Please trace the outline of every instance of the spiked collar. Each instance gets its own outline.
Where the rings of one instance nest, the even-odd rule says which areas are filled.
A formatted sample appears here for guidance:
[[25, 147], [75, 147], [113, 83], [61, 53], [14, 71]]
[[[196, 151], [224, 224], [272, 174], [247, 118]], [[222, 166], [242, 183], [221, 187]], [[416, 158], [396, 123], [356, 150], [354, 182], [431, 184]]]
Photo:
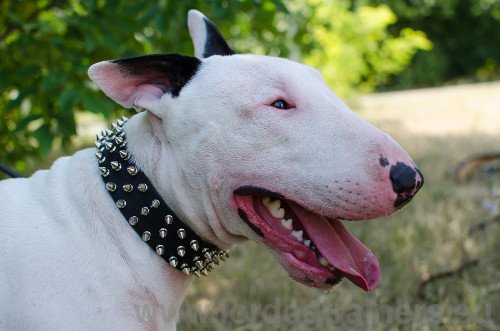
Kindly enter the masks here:
[[126, 148], [125, 134], [122, 127], [127, 120], [126, 116], [112, 124], [113, 130], [104, 130], [98, 135], [95, 145], [97, 149], [96, 155], [99, 165], [99, 169], [107, 190], [113, 199], [117, 207], [130, 225], [142, 239], [148, 245], [160, 256], [172, 266], [188, 275], [192, 273], [198, 276], [208, 274], [220, 260], [224, 260], [228, 256], [228, 252], [220, 249], [214, 245], [202, 239], [179, 218], [161, 197], [145, 174], [134, 164], [130, 160], [130, 154]]

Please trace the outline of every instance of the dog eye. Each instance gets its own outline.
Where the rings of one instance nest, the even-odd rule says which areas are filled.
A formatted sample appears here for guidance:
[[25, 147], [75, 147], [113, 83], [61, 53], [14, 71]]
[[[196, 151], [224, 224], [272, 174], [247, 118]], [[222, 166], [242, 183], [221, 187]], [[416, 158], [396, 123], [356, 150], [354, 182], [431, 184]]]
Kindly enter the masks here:
[[281, 99], [275, 101], [270, 105], [273, 107], [279, 109], [290, 109], [290, 105], [285, 101]]

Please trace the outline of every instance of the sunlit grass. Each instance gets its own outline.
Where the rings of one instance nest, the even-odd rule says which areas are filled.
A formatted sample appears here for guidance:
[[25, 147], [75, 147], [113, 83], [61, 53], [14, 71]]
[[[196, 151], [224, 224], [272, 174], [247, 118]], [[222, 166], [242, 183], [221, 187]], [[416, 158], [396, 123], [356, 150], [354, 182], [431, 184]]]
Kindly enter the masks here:
[[[500, 83], [484, 84], [373, 95], [360, 98], [353, 104], [359, 114], [393, 136], [412, 156], [425, 175], [426, 185], [410, 204], [394, 215], [377, 221], [347, 225], [378, 257], [382, 268], [382, 282], [374, 292], [366, 294], [346, 280], [329, 294], [300, 285], [289, 278], [268, 251], [254, 243], [248, 243], [233, 249], [231, 258], [208, 277], [194, 282], [183, 308], [179, 329], [214, 330], [230, 329], [245, 330], [386, 330], [390, 329], [427, 330], [443, 329], [464, 330], [498, 329], [498, 318], [500, 282], [500, 259], [497, 242], [500, 233], [498, 224], [491, 225], [484, 230], [469, 234], [469, 228], [492, 217], [480, 205], [483, 199], [500, 199], [492, 195], [492, 189], [500, 186], [499, 175], [478, 175], [468, 184], [454, 182], [453, 171], [457, 163], [469, 155], [500, 150]], [[433, 282], [419, 292], [419, 284], [433, 274], [457, 268], [464, 262], [479, 259], [479, 263], [459, 274]]]

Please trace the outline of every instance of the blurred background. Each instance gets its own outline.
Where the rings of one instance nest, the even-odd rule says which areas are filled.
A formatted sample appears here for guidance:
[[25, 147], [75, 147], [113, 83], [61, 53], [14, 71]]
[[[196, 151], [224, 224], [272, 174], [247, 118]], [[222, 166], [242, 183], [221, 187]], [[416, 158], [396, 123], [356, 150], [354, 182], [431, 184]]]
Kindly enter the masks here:
[[[366, 294], [348, 282], [343, 282], [329, 294], [302, 286], [292, 281], [264, 248], [250, 242], [232, 250], [232, 258], [208, 277], [194, 282], [181, 315], [180, 330], [344, 330], [348, 329], [379, 330], [399, 329], [416, 330], [498, 330], [500, 326], [500, 256], [498, 243], [500, 212], [500, 0], [329, 0], [270, 0], [182, 1], [40, 0], [26, 1], [2, 0], [0, 6], [0, 161], [27, 176], [38, 169], [47, 168], [54, 159], [92, 145], [94, 134], [119, 115], [131, 116], [132, 112], [121, 108], [106, 98], [86, 76], [89, 65], [102, 60], [156, 53], [194, 54], [187, 28], [187, 11], [192, 8], [202, 11], [217, 25], [236, 51], [287, 57], [317, 67], [333, 90], [363, 117], [392, 135], [412, 156], [425, 175], [426, 184], [414, 201], [395, 215], [377, 221], [347, 225], [378, 256], [382, 269], [382, 284], [373, 292]], [[148, 307], [142, 307], [139, 313], [149, 315]]]

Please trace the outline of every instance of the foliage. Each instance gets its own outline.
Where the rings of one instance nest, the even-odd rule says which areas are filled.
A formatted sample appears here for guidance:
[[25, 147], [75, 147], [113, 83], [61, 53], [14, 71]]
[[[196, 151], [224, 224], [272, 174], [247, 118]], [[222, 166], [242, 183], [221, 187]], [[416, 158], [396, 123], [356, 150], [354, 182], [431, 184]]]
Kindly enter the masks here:
[[[500, 13], [500, 0], [450, 0], [442, 1], [416, 0], [412, 1], [402, 0], [391, 0], [390, 4], [392, 9], [399, 18], [391, 30], [394, 35], [408, 27], [424, 31], [435, 46], [430, 52], [418, 52], [409, 67], [401, 75], [393, 77], [385, 86], [392, 89], [438, 85], [451, 81], [476, 80], [490, 80], [500, 78]], [[381, 0], [353, 0], [353, 7], [364, 5], [378, 5], [388, 2]]]
[[88, 79], [86, 72], [91, 64], [103, 60], [140, 55], [154, 52], [192, 54], [192, 47], [186, 24], [186, 12], [193, 7], [204, 12], [218, 25], [233, 47], [240, 52], [250, 52], [289, 57], [298, 60], [302, 57], [309, 63], [324, 71], [327, 81], [343, 95], [354, 89], [368, 91], [385, 82], [387, 76], [403, 70], [416, 49], [429, 47], [423, 33], [408, 29], [403, 30], [399, 36], [393, 37], [387, 33], [387, 27], [395, 21], [395, 16], [386, 6], [372, 7], [362, 6], [351, 13], [345, 1], [287, 1], [277, 0], [173, 1], [163, 0], [157, 1], [61, 0], [11, 1], [0, 2], [0, 52], [5, 55], [0, 58], [0, 110], [2, 117], [0, 124], [0, 162], [9, 164], [20, 171], [26, 171], [26, 160], [31, 157], [46, 156], [51, 150], [60, 149], [64, 152], [72, 151], [78, 127], [74, 115], [90, 112], [107, 119], [115, 115], [120, 109], [105, 97]]
[[408, 28], [401, 30], [398, 36], [392, 36], [388, 31], [388, 26], [395, 23], [397, 18], [390, 8], [384, 5], [375, 7], [361, 6], [350, 12], [347, 2], [330, 2], [326, 4], [316, 1], [312, 1], [314, 9], [311, 19], [317, 28], [312, 29], [310, 38], [319, 45], [304, 55], [304, 61], [320, 69], [326, 80], [333, 88], [336, 93], [346, 96], [354, 88], [359, 91], [370, 92], [387, 81], [388, 76], [399, 73], [406, 67], [417, 50], [427, 50], [431, 48], [431, 44], [422, 32], [413, 30]]

